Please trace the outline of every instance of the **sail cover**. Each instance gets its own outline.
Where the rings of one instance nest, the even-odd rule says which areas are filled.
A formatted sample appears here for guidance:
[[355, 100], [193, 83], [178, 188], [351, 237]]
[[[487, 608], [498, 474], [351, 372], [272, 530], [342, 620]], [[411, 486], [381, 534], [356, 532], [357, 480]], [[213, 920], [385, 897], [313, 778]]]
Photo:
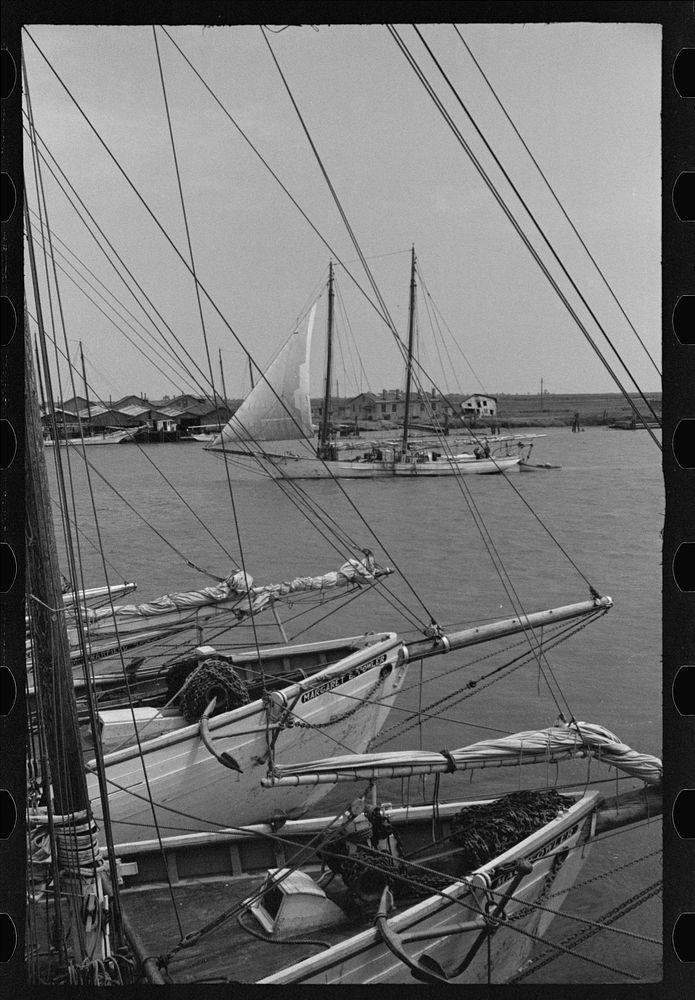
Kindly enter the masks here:
[[411, 775], [458, 771], [508, 764], [545, 763], [550, 761], [590, 755], [648, 784], [657, 784], [662, 781], [663, 769], [661, 760], [653, 755], [636, 751], [620, 741], [612, 732], [597, 724], [573, 721], [544, 729], [517, 733], [476, 743], [453, 751], [405, 751], [339, 756], [303, 763], [293, 763], [284, 768], [276, 766], [274, 773], [262, 782], [263, 786], [332, 783], [342, 780], [407, 777]]
[[314, 435], [311, 420], [310, 389], [310, 348], [316, 305], [313, 305], [304, 328], [292, 333], [259, 381], [214, 441], [208, 445], [208, 450], [220, 449], [223, 443], [233, 446], [238, 442], [244, 443], [312, 439]]
[[[207, 608], [227, 607], [240, 619], [258, 613], [275, 601], [292, 600], [303, 594], [312, 594], [321, 598], [326, 591], [344, 587], [371, 585], [380, 577], [391, 574], [391, 569], [378, 567], [371, 551], [364, 548], [362, 558], [350, 558], [337, 570], [314, 576], [299, 576], [287, 581], [255, 586], [252, 576], [240, 570], [235, 571], [215, 585], [191, 591], [166, 594], [153, 602], [129, 605], [118, 605], [93, 610], [82, 608], [79, 613], [83, 621], [88, 625], [91, 636], [110, 634], [115, 630], [143, 629], [145, 621], [150, 620], [153, 627], [184, 622]], [[76, 625], [74, 616], [68, 619], [68, 625]]]

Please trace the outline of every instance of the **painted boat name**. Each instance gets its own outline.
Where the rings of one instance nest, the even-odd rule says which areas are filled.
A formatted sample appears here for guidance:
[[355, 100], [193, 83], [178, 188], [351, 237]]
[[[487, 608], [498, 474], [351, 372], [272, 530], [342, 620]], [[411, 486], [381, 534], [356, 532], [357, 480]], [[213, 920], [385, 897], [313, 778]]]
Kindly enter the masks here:
[[319, 686], [304, 693], [301, 697], [301, 703], [306, 703], [327, 692], [343, 684], [369, 670], [375, 666], [385, 663], [387, 659], [387, 654], [383, 653], [367, 663], [357, 666], [347, 673], [338, 677], [332, 679]]

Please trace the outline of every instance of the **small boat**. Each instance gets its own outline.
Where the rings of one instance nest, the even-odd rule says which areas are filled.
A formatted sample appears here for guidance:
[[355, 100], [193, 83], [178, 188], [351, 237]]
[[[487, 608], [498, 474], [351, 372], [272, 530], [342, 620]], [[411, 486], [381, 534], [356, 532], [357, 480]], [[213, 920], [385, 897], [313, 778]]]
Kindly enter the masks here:
[[135, 428], [123, 428], [107, 430], [100, 434], [92, 434], [81, 437], [73, 437], [59, 438], [57, 441], [50, 438], [45, 438], [43, 443], [45, 447], [52, 447], [58, 445], [87, 446], [115, 445], [123, 443], [133, 440], [139, 428]]
[[215, 440], [219, 432], [219, 428], [217, 424], [204, 424], [202, 425], [192, 426], [188, 428], [185, 436], [180, 440], [186, 440], [191, 439], [199, 443], [207, 444]]

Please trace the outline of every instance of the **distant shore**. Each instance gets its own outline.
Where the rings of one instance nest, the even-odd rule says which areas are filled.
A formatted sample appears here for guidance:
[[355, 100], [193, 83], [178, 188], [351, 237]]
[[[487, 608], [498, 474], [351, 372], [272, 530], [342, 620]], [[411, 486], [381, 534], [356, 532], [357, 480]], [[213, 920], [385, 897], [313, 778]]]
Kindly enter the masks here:
[[[494, 416], [466, 418], [449, 418], [449, 427], [451, 431], [467, 428], [476, 429], [500, 429], [570, 427], [576, 423], [581, 427], [614, 425], [629, 428], [635, 412], [621, 394], [553, 394], [545, 393], [541, 404], [540, 395], [525, 395], [497, 394], [498, 413]], [[655, 426], [654, 415], [661, 418], [662, 393], [645, 393], [645, 398], [631, 397], [643, 421], [651, 426]], [[379, 429], [384, 430], [396, 429], [401, 426], [390, 420], [359, 424], [360, 431]], [[644, 424], [638, 419], [636, 425], [640, 428]], [[422, 430], [432, 429], [423, 423]], [[649, 411], [645, 399], [654, 412]]]

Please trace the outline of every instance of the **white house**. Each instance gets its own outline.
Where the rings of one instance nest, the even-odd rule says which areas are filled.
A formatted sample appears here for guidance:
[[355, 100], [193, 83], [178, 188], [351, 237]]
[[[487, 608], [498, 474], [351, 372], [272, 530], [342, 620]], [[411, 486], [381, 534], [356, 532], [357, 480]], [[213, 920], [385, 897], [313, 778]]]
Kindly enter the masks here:
[[468, 416], [495, 416], [497, 412], [497, 397], [475, 393], [464, 398], [461, 404], [461, 415], [465, 417]]

